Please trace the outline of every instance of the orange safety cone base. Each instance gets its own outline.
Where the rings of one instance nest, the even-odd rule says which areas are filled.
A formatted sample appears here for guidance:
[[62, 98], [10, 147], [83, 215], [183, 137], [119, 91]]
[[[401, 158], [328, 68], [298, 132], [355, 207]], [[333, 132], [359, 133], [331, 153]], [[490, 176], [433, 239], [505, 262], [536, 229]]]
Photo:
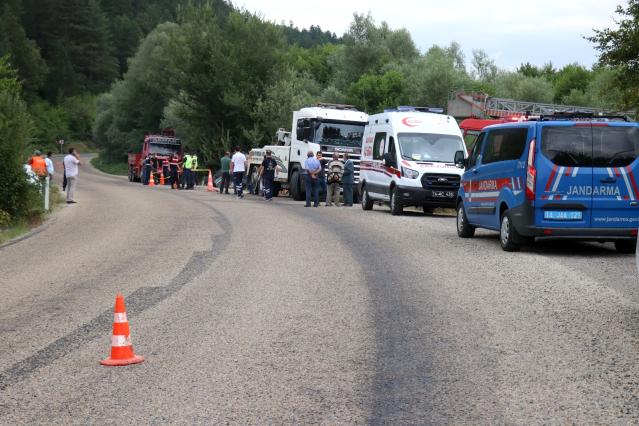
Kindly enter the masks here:
[[128, 365], [142, 363], [144, 360], [144, 356], [134, 355], [133, 357], [125, 359], [113, 359], [110, 357], [106, 359], [100, 361], [100, 364], [107, 366], [124, 366]]

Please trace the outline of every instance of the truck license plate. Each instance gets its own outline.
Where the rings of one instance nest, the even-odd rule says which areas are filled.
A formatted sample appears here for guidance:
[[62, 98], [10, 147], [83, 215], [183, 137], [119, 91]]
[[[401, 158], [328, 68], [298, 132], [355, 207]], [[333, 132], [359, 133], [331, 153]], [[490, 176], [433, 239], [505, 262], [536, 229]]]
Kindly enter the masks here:
[[432, 191], [432, 195], [433, 197], [442, 198], [454, 198], [455, 196], [454, 192], [450, 191]]

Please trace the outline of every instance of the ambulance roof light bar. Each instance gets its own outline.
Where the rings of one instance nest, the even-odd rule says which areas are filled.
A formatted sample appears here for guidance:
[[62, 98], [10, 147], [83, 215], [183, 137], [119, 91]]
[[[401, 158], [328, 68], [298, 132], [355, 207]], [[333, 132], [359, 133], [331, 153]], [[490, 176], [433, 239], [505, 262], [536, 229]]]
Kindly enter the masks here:
[[384, 112], [423, 112], [440, 114], [444, 114], [444, 109], [440, 107], [426, 107], [404, 106], [398, 106], [397, 108], [385, 109]]

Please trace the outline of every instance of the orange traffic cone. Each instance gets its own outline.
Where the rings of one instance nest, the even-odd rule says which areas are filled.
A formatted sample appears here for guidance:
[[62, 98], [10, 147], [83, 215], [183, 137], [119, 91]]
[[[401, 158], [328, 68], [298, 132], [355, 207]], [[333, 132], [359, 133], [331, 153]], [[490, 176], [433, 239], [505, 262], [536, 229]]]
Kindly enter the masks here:
[[153, 172], [151, 170], [148, 185], [150, 187], [155, 187], [155, 184]]
[[208, 192], [212, 192], [214, 191], [213, 184], [213, 180], [211, 170], [209, 170], [208, 178], [207, 189]]
[[165, 181], [164, 177], [163, 172], [164, 171], [160, 170], [160, 178], [159, 183], [162, 187], [163, 186], [165, 185]]
[[121, 366], [140, 363], [144, 361], [144, 357], [135, 355], [133, 349], [130, 337], [130, 332], [126, 312], [124, 298], [120, 293], [116, 297], [114, 312], [114, 318], [112, 338], [111, 356], [99, 362], [106, 366]]

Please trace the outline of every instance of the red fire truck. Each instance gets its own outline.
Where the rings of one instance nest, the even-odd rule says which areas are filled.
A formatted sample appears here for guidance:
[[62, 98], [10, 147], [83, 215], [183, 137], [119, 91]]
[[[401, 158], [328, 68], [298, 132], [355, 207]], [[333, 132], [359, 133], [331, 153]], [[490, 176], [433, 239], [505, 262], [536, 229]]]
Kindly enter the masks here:
[[[163, 160], [169, 160], [172, 155], [176, 154], [180, 163], [182, 162], [183, 154], [183, 149], [181, 140], [175, 137], [175, 132], [171, 129], [165, 129], [159, 134], [149, 134], [145, 135], [141, 153], [129, 153], [128, 158], [129, 171], [128, 176], [130, 182], [137, 182], [141, 181], [143, 163], [145, 156], [150, 155], [153, 159], [157, 167], [162, 167]], [[154, 169], [154, 173], [158, 170]]]

